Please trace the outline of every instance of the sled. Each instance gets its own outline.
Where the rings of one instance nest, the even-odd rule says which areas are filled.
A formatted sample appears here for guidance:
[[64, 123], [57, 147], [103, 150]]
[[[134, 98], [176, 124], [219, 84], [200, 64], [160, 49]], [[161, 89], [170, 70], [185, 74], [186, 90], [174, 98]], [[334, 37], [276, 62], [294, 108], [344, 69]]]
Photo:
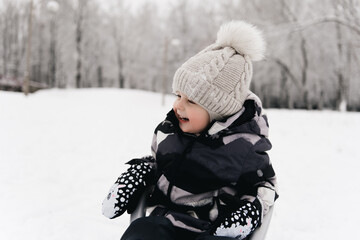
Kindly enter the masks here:
[[[265, 240], [265, 237], [269, 227], [273, 212], [274, 207], [272, 205], [269, 210], [267, 214], [263, 218], [261, 226], [256, 229], [251, 236], [248, 237], [247, 240]], [[133, 213], [131, 214], [130, 219], [130, 223], [138, 218], [146, 216], [146, 199], [147, 193], [144, 193], [141, 197], [137, 206]]]

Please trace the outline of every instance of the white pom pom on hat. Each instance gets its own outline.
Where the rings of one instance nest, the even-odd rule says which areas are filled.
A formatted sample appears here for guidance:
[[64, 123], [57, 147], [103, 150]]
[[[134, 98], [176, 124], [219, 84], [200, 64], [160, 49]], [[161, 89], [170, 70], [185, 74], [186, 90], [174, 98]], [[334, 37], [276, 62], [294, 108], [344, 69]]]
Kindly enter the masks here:
[[255, 27], [255, 26], [244, 21], [231, 21], [221, 26], [217, 34], [217, 38], [216, 43], [221, 47], [231, 47], [235, 49], [239, 54], [248, 55], [252, 61], [258, 61], [263, 59], [266, 47], [266, 44], [262, 32]]
[[266, 44], [262, 32], [252, 25], [246, 22], [240, 21], [232, 21], [221, 26], [217, 34], [217, 39], [215, 43], [207, 47], [194, 56], [187, 60], [175, 73], [172, 86], [174, 92], [182, 92], [191, 100], [199, 105], [208, 111], [211, 120], [220, 120], [232, 115], [239, 111], [250, 94], [251, 93], [249, 89], [253, 74], [253, 70], [252, 61], [258, 61], [264, 58]]

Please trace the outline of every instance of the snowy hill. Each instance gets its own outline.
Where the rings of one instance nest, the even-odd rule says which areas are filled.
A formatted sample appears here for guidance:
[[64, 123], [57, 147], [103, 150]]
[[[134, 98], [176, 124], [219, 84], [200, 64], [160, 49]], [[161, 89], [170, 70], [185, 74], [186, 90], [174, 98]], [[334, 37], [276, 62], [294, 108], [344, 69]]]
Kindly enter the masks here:
[[[165, 116], [172, 105], [173, 97], [167, 96], [166, 106], [161, 107], [161, 95], [142, 91], [110, 89], [52, 90], [41, 91], [27, 97], [19, 93], [0, 92], [0, 239], [14, 240], [27, 239], [31, 240], [82, 239], [119, 239], [129, 222], [128, 214], [113, 220], [107, 219], [101, 215], [101, 203], [111, 185], [122, 171], [126, 170], [125, 162], [134, 157], [139, 157], [150, 154], [150, 145], [154, 128]], [[294, 111], [269, 109], [267, 113], [270, 121], [270, 139], [274, 145], [270, 155], [279, 180], [280, 199], [277, 203], [267, 239], [285, 240], [294, 239], [338, 239], [345, 235], [352, 239], [359, 234], [356, 230], [360, 211], [358, 207], [360, 192], [356, 179], [360, 166], [359, 142], [355, 140], [360, 134], [360, 113], [342, 113], [330, 111]]]

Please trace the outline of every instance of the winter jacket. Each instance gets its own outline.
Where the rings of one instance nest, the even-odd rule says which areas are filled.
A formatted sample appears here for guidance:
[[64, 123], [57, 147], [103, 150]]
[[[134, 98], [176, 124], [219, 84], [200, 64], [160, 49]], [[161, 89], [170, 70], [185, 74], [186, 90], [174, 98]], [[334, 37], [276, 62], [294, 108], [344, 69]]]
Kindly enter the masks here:
[[152, 145], [153, 155], [155, 159], [156, 177], [154, 189], [149, 200], [150, 205], [156, 207], [151, 214], [166, 216], [176, 226], [197, 232], [208, 231], [214, 223], [233, 208], [231, 198], [251, 201], [259, 206], [262, 216], [267, 213], [269, 207], [273, 205], [278, 196], [276, 192], [276, 177], [268, 156], [266, 152], [271, 149], [271, 144], [268, 138], [268, 124], [267, 117], [263, 115], [260, 99], [251, 92], [240, 111], [224, 120], [211, 123], [208, 128], [198, 135], [185, 133], [181, 131], [176, 117], [173, 111], [169, 112], [165, 120], [156, 127]]

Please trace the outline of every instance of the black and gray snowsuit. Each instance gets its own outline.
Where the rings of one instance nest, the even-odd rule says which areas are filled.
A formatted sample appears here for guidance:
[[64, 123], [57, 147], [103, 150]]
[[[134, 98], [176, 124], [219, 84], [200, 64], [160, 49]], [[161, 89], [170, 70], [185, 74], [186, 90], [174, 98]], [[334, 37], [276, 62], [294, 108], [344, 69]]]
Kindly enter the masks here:
[[199, 135], [183, 133], [178, 126], [178, 121], [173, 111], [169, 112], [166, 119], [156, 128], [153, 140], [152, 149], [156, 164], [157, 181], [149, 202], [155, 207], [151, 215], [161, 215], [166, 217], [176, 226], [196, 232], [207, 231], [217, 219], [230, 210], [237, 199], [246, 200], [256, 204], [261, 210], [261, 216], [265, 215], [278, 196], [276, 192], [276, 177], [267, 153], [271, 148], [271, 144], [268, 138], [268, 126], [267, 117], [262, 114], [261, 102], [255, 94], [250, 94], [239, 112], [222, 121], [215, 122]]

